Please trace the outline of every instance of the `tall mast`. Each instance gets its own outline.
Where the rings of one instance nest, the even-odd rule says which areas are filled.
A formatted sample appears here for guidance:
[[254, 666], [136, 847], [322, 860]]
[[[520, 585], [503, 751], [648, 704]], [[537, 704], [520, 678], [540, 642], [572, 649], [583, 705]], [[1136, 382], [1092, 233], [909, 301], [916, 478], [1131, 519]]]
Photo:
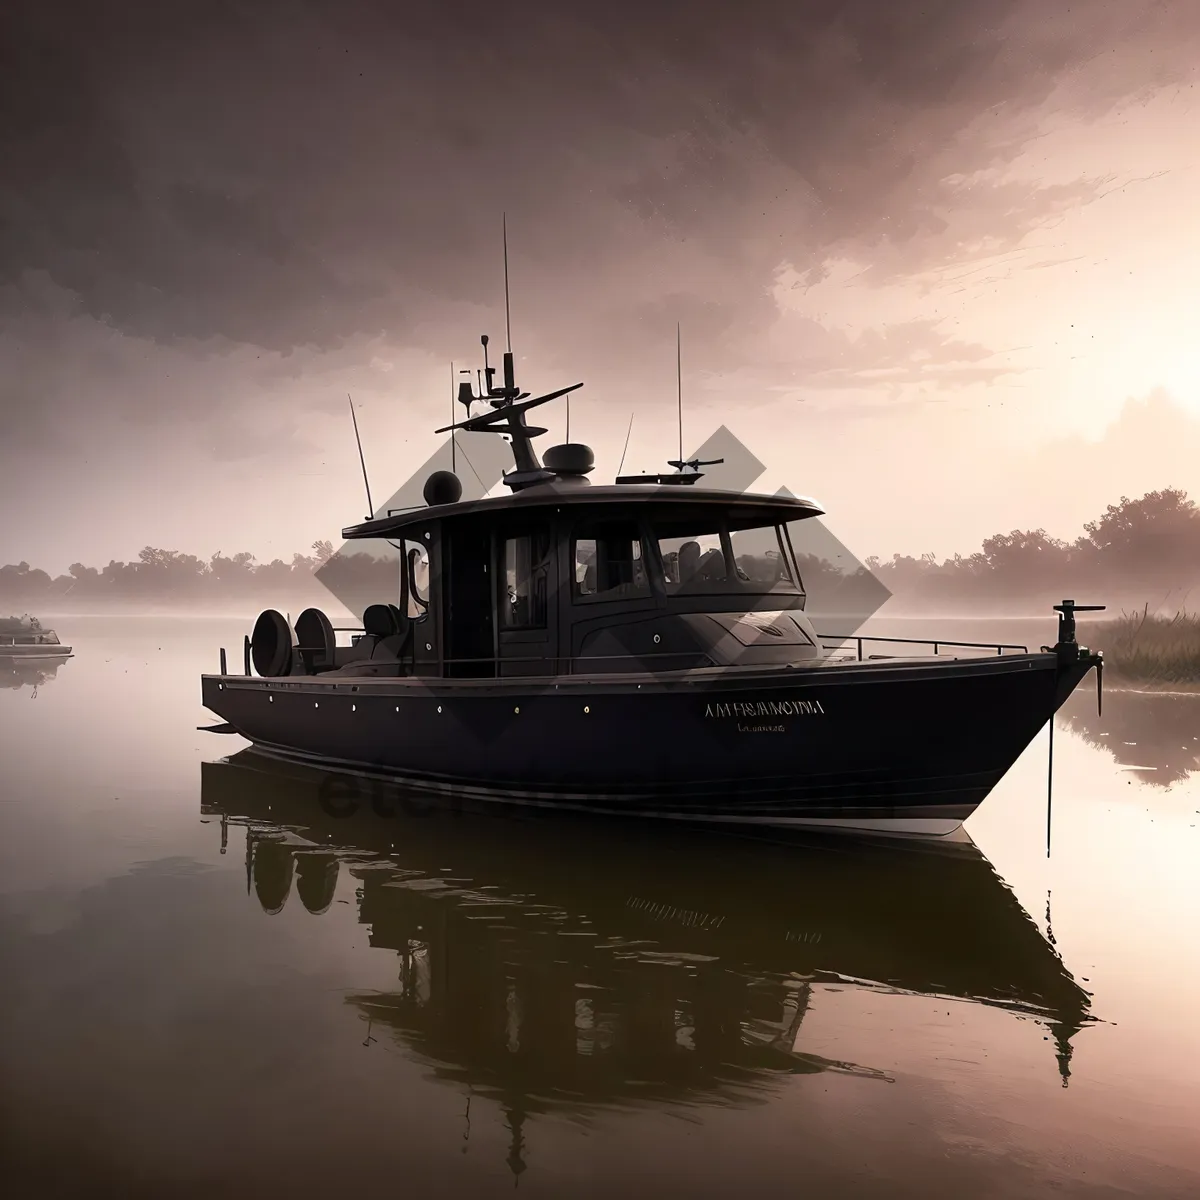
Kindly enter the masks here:
[[508, 403], [514, 403], [519, 393], [515, 383], [515, 372], [511, 338], [511, 318], [506, 213], [502, 213], [502, 230], [504, 273], [506, 331], [507, 348], [503, 358], [504, 394]]
[[505, 306], [507, 350], [510, 355], [512, 351], [511, 334], [511, 324], [508, 257], [507, 243], [506, 212], [502, 216], [502, 228], [505, 288]]
[[682, 392], [681, 369], [681, 341], [680, 326], [677, 322], [677, 396], [679, 449], [678, 458], [682, 464], [683, 435], [682, 416]]

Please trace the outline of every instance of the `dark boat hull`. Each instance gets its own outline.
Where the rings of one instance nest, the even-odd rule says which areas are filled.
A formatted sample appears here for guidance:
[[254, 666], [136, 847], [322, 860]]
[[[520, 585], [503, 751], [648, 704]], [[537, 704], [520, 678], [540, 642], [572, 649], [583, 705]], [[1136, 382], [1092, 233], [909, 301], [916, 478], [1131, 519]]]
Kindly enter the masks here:
[[550, 680], [459, 680], [204, 676], [204, 704], [240, 734], [267, 752], [369, 775], [398, 776], [420, 787], [586, 811], [709, 821], [818, 826], [940, 836], [953, 832], [980, 804], [1093, 665], [1089, 659], [1064, 664], [1052, 653], [978, 659], [870, 662], [756, 671], [687, 674], [674, 678], [568, 676]]
[[6, 659], [35, 660], [60, 660], [72, 657], [72, 647], [59, 644], [20, 643], [0, 645], [0, 658]]

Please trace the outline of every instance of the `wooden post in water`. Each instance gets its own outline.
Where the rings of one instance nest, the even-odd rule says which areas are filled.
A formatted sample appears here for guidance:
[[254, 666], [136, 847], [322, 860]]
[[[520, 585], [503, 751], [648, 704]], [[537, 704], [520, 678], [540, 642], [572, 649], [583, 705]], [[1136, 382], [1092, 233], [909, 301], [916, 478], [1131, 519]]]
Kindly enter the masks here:
[[1048, 783], [1047, 804], [1046, 847], [1048, 860], [1051, 850], [1052, 787], [1053, 779], [1053, 746], [1055, 718], [1052, 713], [1049, 723]]

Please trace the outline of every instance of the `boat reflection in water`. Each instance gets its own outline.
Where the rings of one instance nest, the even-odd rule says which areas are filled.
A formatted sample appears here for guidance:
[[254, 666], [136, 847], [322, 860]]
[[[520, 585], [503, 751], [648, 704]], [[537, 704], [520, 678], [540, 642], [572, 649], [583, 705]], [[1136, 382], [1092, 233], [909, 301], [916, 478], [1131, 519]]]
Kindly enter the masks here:
[[35, 697], [39, 686], [53, 680], [65, 658], [50, 659], [16, 658], [0, 654], [0, 688], [15, 690], [31, 688]]
[[881, 1070], [804, 1053], [797, 1044], [811, 1000], [837, 1004], [834, 988], [933, 996], [998, 1006], [1045, 1024], [1066, 1087], [1074, 1035], [1090, 1022], [1089, 997], [971, 841], [882, 843], [792, 835], [734, 836], [686, 827], [663, 832], [639, 824], [590, 821], [514, 808], [513, 815], [429, 806], [393, 786], [270, 761], [251, 750], [203, 767], [202, 811], [221, 818], [223, 849], [232, 825], [246, 826], [247, 887], [270, 914], [297, 902], [316, 915], [331, 908], [342, 871], [357, 879], [358, 921], [370, 927], [370, 944], [399, 956], [396, 990], [346, 997], [369, 1022], [368, 1039], [388, 1032], [430, 1064], [435, 1074], [500, 1102], [512, 1133], [511, 1169], [521, 1171], [522, 1121], [553, 1110], [577, 1115], [640, 1103], [743, 1103], [766, 1097], [791, 1075], [835, 1071], [889, 1083]]
[[1075, 693], [1060, 710], [1063, 724], [1088, 744], [1111, 754], [1116, 763], [1142, 782], [1155, 786], [1168, 787], [1200, 771], [1200, 694], [1110, 689], [1104, 700], [1103, 715], [1098, 715], [1085, 696]]

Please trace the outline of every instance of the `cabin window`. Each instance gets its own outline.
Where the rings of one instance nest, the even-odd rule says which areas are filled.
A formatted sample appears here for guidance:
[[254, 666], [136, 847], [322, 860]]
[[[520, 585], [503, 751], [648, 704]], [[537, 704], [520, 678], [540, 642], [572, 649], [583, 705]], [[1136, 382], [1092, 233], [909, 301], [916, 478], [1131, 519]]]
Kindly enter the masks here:
[[777, 527], [730, 531], [729, 535], [732, 553], [739, 581], [771, 587], [782, 586], [786, 588], [795, 587], [796, 583]]
[[774, 526], [729, 530], [712, 521], [704, 524], [662, 524], [658, 526], [658, 545], [663, 564], [664, 580], [668, 594], [699, 592], [764, 592], [780, 590], [794, 592], [799, 591], [778, 527]]
[[640, 530], [635, 522], [621, 521], [590, 525], [582, 528], [574, 543], [575, 597], [589, 599], [611, 599], [648, 594], [649, 586], [644, 563]]
[[727, 566], [719, 532], [701, 532], [675, 537], [659, 537], [659, 547], [664, 567], [664, 576], [668, 592], [702, 584], [723, 583], [727, 581]]
[[548, 603], [548, 582], [551, 541], [548, 530], [543, 529], [510, 537], [503, 542], [503, 593], [500, 603], [500, 627], [507, 629], [544, 629], [547, 625]]
[[407, 615], [412, 620], [419, 620], [426, 615], [429, 604], [429, 556], [427, 548], [419, 544], [412, 544], [405, 542], [401, 570], [407, 569], [407, 588], [402, 587], [402, 595], [407, 592]]

